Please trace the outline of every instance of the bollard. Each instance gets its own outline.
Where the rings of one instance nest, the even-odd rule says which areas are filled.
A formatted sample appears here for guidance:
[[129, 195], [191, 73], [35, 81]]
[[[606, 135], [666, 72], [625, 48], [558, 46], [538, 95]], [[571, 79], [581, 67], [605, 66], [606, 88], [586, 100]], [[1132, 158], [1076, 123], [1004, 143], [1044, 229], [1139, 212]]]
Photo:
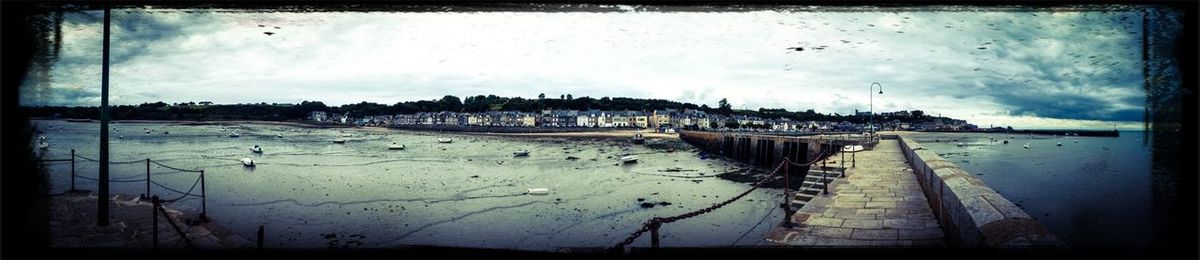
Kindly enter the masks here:
[[207, 212], [206, 203], [207, 197], [205, 185], [205, 174], [204, 170], [200, 170], [200, 185], [202, 193], [201, 195], [202, 201], [202, 211], [200, 215], [200, 221], [205, 222], [209, 222], [206, 213]]
[[853, 154], [852, 152], [852, 167], [856, 167], [856, 153], [858, 152], [854, 152]]
[[75, 183], [76, 176], [75, 169], [75, 149], [71, 149], [71, 191], [77, 191]]
[[257, 243], [256, 248], [259, 249], [263, 249], [264, 237], [264, 227], [265, 226], [261, 225], [258, 227], [257, 234]]
[[158, 196], [151, 197], [152, 205], [152, 235], [152, 239], [153, 249], [158, 249], [158, 233], [159, 235], [158, 220], [157, 208], [160, 202]]

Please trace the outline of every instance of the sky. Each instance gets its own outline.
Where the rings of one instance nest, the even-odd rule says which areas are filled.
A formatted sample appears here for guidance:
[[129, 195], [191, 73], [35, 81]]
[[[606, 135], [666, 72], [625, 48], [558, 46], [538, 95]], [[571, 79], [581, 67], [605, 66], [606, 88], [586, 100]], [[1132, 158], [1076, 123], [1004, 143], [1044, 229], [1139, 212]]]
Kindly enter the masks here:
[[[1033, 128], [1141, 129], [1146, 96], [1142, 76], [1142, 18], [1137, 9], [1108, 11], [894, 10], [824, 11], [820, 9], [768, 10], [741, 12], [646, 12], [620, 5], [618, 12], [263, 12], [140, 8], [112, 10], [110, 104], [138, 104], [147, 102], [290, 103], [316, 100], [332, 106], [365, 101], [386, 104], [454, 96], [488, 95], [556, 98], [560, 95], [665, 99], [714, 106], [723, 98], [740, 109], [776, 108], [846, 114], [873, 109], [878, 112], [913, 110], [965, 120], [976, 125]], [[21, 90], [21, 105], [99, 106], [103, 12], [83, 11], [63, 15], [61, 52], [48, 77], [33, 76]]]

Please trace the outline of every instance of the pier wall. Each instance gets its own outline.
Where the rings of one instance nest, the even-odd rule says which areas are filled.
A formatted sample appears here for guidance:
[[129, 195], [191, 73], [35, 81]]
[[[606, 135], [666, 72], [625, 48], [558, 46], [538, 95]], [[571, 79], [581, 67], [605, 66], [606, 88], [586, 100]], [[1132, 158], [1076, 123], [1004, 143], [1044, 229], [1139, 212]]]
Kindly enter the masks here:
[[[861, 143], [857, 140], [839, 139], [822, 139], [811, 136], [799, 136], [767, 135], [750, 133], [728, 132], [680, 131], [679, 135], [682, 140], [709, 153], [726, 157], [736, 161], [748, 163], [761, 168], [773, 168], [787, 158], [796, 163], [803, 163], [814, 160], [820, 155], [822, 150], [835, 150], [843, 145]], [[806, 172], [808, 169], [792, 169], [797, 167], [789, 168], [791, 173]]]
[[1065, 247], [1064, 243], [1048, 232], [1046, 228], [1013, 203], [964, 170], [910, 139], [895, 135], [885, 136], [884, 139], [898, 139], [903, 153], [912, 167], [934, 213], [946, 233], [947, 241], [952, 245], [967, 247], [1001, 248], [1014, 247]]

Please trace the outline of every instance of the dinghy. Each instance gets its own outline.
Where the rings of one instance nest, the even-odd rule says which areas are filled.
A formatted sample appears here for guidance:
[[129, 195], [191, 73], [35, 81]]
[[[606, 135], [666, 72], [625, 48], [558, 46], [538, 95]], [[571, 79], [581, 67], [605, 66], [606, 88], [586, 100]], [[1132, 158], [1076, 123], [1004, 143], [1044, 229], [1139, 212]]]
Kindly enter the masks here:
[[242, 158], [241, 160], [242, 164], [246, 167], [255, 167], [255, 162], [250, 158]]
[[437, 139], [437, 142], [442, 143], [451, 143], [452, 141], [452, 139], [450, 138], [441, 138]]
[[527, 194], [534, 195], [545, 195], [549, 194], [549, 189], [547, 188], [529, 188], [531, 189], [527, 189]]
[[529, 151], [527, 150], [519, 150], [514, 152], [514, 156], [527, 156], [529, 155]]
[[392, 144], [388, 146], [388, 149], [391, 150], [401, 150], [405, 149], [405, 146], [401, 144], [398, 144], [394, 142]]
[[638, 161], [638, 157], [634, 155], [630, 155], [622, 157], [621, 156], [620, 161], [623, 163], [635, 163]]
[[258, 145], [254, 145], [254, 147], [248, 149], [252, 152], [255, 153], [262, 153], [262, 148]]
[[239, 135], [237, 132], [233, 132], [229, 134], [229, 137], [235, 137], [233, 138], [240, 137], [240, 133]]

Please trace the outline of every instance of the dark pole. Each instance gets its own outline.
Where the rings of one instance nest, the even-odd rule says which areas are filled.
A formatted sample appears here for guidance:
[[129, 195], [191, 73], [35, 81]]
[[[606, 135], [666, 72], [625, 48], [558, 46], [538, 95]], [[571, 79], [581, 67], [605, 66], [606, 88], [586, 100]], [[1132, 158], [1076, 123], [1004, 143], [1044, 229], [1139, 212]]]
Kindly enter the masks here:
[[654, 249], [658, 249], [660, 245], [659, 232], [659, 227], [661, 226], [661, 222], [655, 222], [651, 227], [651, 248]]
[[149, 197], [151, 194], [150, 190], [151, 180], [150, 164], [150, 160], [148, 157], [146, 160], [146, 191], [144, 197]]
[[258, 227], [257, 234], [257, 242], [256, 246], [257, 249], [261, 249], [263, 248], [264, 238], [264, 227], [265, 226], [261, 225]]
[[97, 221], [97, 226], [105, 226], [109, 225], [109, 209], [108, 205], [109, 193], [109, 156], [108, 152], [109, 148], [108, 126], [109, 118], [108, 92], [109, 86], [110, 30], [111, 16], [110, 7], [106, 5], [104, 9], [103, 36], [102, 59], [102, 69], [100, 121], [101, 126], [100, 133], [99, 169]]
[[206, 203], [207, 197], [205, 185], [205, 174], [204, 170], [200, 170], [200, 183], [202, 191], [201, 198], [202, 196], [202, 211], [200, 215], [200, 220], [207, 223], [208, 219], [206, 213], [207, 212]]
[[75, 170], [75, 151], [73, 148], [71, 151], [71, 191], [76, 191], [75, 180], [76, 175]]

